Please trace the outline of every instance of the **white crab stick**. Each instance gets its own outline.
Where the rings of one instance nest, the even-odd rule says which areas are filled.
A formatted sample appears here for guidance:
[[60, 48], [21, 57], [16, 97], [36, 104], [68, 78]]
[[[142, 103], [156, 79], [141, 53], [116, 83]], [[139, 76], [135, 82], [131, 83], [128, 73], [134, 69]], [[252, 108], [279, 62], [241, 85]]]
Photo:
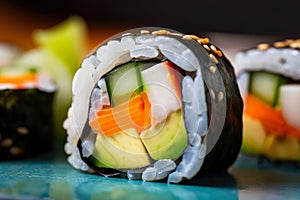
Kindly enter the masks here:
[[284, 85], [280, 87], [280, 100], [282, 113], [286, 121], [291, 125], [300, 130], [300, 85], [298, 84], [287, 84], [289, 85]]
[[167, 65], [163, 62], [156, 65], [143, 71], [142, 73], [143, 81], [147, 88], [146, 88], [149, 100], [151, 104], [151, 124], [154, 125], [161, 122], [166, 119], [169, 114], [177, 110], [181, 107], [181, 103], [178, 98], [170, 77], [170, 72]]

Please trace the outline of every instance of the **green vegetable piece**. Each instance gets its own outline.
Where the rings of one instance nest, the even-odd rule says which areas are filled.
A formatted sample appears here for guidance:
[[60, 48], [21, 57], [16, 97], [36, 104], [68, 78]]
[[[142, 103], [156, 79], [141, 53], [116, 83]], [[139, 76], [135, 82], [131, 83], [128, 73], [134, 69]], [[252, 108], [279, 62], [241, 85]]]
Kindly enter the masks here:
[[182, 116], [181, 109], [169, 115], [165, 122], [160, 124], [142, 132], [141, 137], [140, 135], [142, 141], [150, 155], [154, 160], [165, 159], [176, 159], [180, 157], [183, 153], [188, 144], [187, 134]]
[[36, 30], [33, 34], [33, 39], [39, 47], [45, 48], [51, 52], [61, 61], [65, 64], [73, 75], [80, 65], [81, 60], [82, 56], [86, 49], [86, 29], [84, 21], [81, 18], [73, 16], [54, 27], [49, 29], [43, 30]]
[[121, 103], [129, 101], [130, 98], [139, 94], [144, 90], [141, 74], [140, 69], [138, 62], [130, 62], [120, 66], [119, 67], [108, 74], [105, 79], [106, 81], [107, 87], [111, 102], [111, 105], [114, 106], [121, 104]]
[[160, 61], [153, 60], [149, 61], [134, 61], [120, 65], [119, 67], [108, 73], [105, 77], [108, 93], [110, 97], [112, 107], [125, 102], [129, 101], [129, 99], [137, 95], [146, 90], [146, 86], [144, 84], [141, 72], [146, 69], [158, 63]]
[[[139, 135], [135, 129], [129, 129], [122, 131], [117, 134], [108, 137], [98, 133], [93, 153], [94, 160], [91, 160], [99, 167], [106, 167], [118, 169], [123, 168], [127, 169], [130, 168], [136, 168], [148, 166], [152, 164], [152, 161], [149, 156], [142, 142], [139, 137]], [[95, 163], [95, 159], [99, 161]]]
[[275, 107], [278, 103], [279, 91], [280, 86], [285, 82], [285, 78], [281, 75], [275, 74], [268, 72], [251, 72], [250, 79], [250, 87], [249, 92], [251, 93], [271, 106]]
[[264, 143], [267, 135], [266, 131], [261, 122], [246, 115], [244, 115], [243, 118], [243, 135], [241, 151], [247, 154], [252, 155], [263, 155]]

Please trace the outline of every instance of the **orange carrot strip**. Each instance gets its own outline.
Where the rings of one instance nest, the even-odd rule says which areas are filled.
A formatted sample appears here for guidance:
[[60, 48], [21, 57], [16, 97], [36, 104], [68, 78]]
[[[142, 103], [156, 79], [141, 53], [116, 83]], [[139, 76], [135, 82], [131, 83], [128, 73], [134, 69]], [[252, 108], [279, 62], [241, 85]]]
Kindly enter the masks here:
[[112, 108], [111, 107], [107, 107], [102, 109], [97, 112], [97, 116], [100, 116], [111, 115], [112, 111], [115, 115], [116, 114], [119, 112], [127, 112], [128, 110], [128, 106], [130, 110], [130, 108], [138, 106], [143, 103], [140, 97], [138, 96], [133, 98], [128, 102], [124, 103]]
[[14, 84], [17, 89], [21, 89], [25, 87], [24, 84], [29, 83], [36, 83], [37, 81], [37, 74], [33, 73], [26, 73], [28, 74], [16, 75], [6, 75], [0, 74], [0, 84]]
[[109, 118], [112, 120], [107, 123], [109, 125], [107, 126], [103, 126], [103, 124], [99, 122], [102, 120], [99, 120], [96, 116], [96, 118], [90, 121], [89, 123], [92, 129], [98, 132], [99, 133], [106, 134], [104, 135], [110, 136], [115, 134], [121, 131], [121, 130], [117, 125], [113, 119], [114, 118]]
[[150, 112], [150, 103], [146, 93], [142, 92], [140, 95], [133, 98], [128, 102], [124, 103], [112, 108], [110, 107], [106, 107], [101, 110], [97, 112], [97, 117], [91, 121], [89, 123], [92, 129], [97, 131], [99, 133], [109, 136], [116, 134], [121, 131], [131, 128], [135, 128], [139, 132], [143, 131], [150, 126], [151, 120], [149, 112]]
[[[150, 111], [150, 103], [148, 99], [147, 95], [144, 91], [142, 94], [141, 92], [140, 99], [142, 100], [143, 104], [141, 104], [137, 110], [130, 109], [129, 114], [130, 112], [130, 118], [132, 122], [133, 127], [139, 132], [141, 132], [146, 129], [150, 127], [151, 122]], [[130, 108], [132, 108], [131, 106]]]
[[248, 94], [245, 101], [245, 113], [250, 116], [259, 120], [263, 124], [267, 131], [267, 132], [271, 134], [282, 135], [284, 134], [292, 136], [299, 139], [300, 141], [300, 131], [299, 131], [294, 127], [288, 124], [285, 120], [280, 111], [276, 110], [270, 106], [260, 100], [251, 94]]
[[37, 79], [37, 75], [34, 73], [27, 73], [29, 74], [25, 74], [14, 76], [6, 75], [0, 74], [0, 83], [2, 84], [6, 83], [4, 84], [22, 84], [28, 82], [35, 82]]
[[102, 129], [98, 131], [98, 133], [105, 134], [107, 136], [112, 136], [121, 132], [123, 130], [117, 126], [114, 127], [110, 129], [108, 129], [102, 130]]

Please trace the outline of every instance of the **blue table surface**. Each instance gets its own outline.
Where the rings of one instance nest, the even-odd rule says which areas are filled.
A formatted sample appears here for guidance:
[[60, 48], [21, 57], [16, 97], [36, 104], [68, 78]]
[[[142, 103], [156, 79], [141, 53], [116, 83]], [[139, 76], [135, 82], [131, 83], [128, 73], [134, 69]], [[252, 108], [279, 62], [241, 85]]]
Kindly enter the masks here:
[[172, 199], [231, 199], [268, 199], [272, 200], [277, 199], [300, 199], [300, 168], [290, 165], [284, 165], [272, 164], [268, 162], [258, 163], [256, 158], [240, 155], [234, 164], [228, 171], [228, 173], [216, 174], [208, 176], [201, 176], [191, 181], [187, 184], [170, 184], [159, 182], [145, 182], [137, 180], [130, 180], [118, 178], [107, 178], [92, 174], [83, 173], [74, 169], [67, 161], [61, 145], [51, 153], [34, 158], [25, 160], [0, 162], [0, 199], [61, 199], [65, 200], [72, 199], [147, 199], [161, 199], [165, 200]]

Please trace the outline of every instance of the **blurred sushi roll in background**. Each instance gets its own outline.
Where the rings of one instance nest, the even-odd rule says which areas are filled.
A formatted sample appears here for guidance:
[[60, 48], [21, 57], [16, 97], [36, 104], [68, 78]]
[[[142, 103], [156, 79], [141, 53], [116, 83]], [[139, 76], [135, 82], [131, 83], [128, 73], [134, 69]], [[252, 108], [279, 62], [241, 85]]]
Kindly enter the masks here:
[[277, 41], [273, 43], [262, 43], [253, 48], [238, 52], [234, 58], [238, 78], [238, 82], [244, 101], [245, 106], [243, 118], [244, 125], [242, 151], [247, 154], [266, 158], [274, 162], [291, 162], [299, 165], [300, 157], [300, 39], [288, 39], [283, 41]]
[[242, 119], [243, 103], [236, 80], [234, 69], [221, 50], [210, 42], [208, 38], [184, 34], [175, 31], [157, 27], [144, 27], [123, 32], [109, 39], [98, 46], [96, 50], [84, 59], [79, 70], [75, 74], [72, 85], [73, 101], [68, 113], [68, 117], [64, 122], [64, 127], [67, 131], [68, 136], [64, 151], [69, 155], [68, 161], [77, 169], [106, 176], [125, 177], [129, 179], [141, 179], [145, 181], [152, 181], [165, 180], [169, 183], [177, 183], [194, 177], [198, 174], [225, 171], [234, 163], [240, 150], [242, 139]]
[[45, 152], [49, 152], [55, 150], [53, 143], [57, 144], [64, 143], [65, 137], [65, 131], [62, 126], [63, 122], [67, 115], [66, 113], [71, 102], [71, 92], [72, 78], [79, 67], [82, 58], [87, 49], [87, 28], [84, 20], [77, 16], [71, 16], [58, 24], [47, 29], [37, 29], [33, 31], [32, 36], [34, 47], [29, 49], [24, 49], [15, 44], [5, 43], [0, 43], [0, 160], [23, 158], [28, 158]]
[[11, 65], [14, 59], [21, 54], [21, 49], [9, 44], [0, 44], [0, 50], [1, 65], [0, 72], [0, 160], [5, 160], [25, 158], [31, 157], [43, 153], [48, 152], [52, 149], [53, 133], [53, 98], [56, 91], [56, 86], [53, 82], [50, 77], [44, 74], [40, 73], [36, 69], [29, 66], [17, 66]]

